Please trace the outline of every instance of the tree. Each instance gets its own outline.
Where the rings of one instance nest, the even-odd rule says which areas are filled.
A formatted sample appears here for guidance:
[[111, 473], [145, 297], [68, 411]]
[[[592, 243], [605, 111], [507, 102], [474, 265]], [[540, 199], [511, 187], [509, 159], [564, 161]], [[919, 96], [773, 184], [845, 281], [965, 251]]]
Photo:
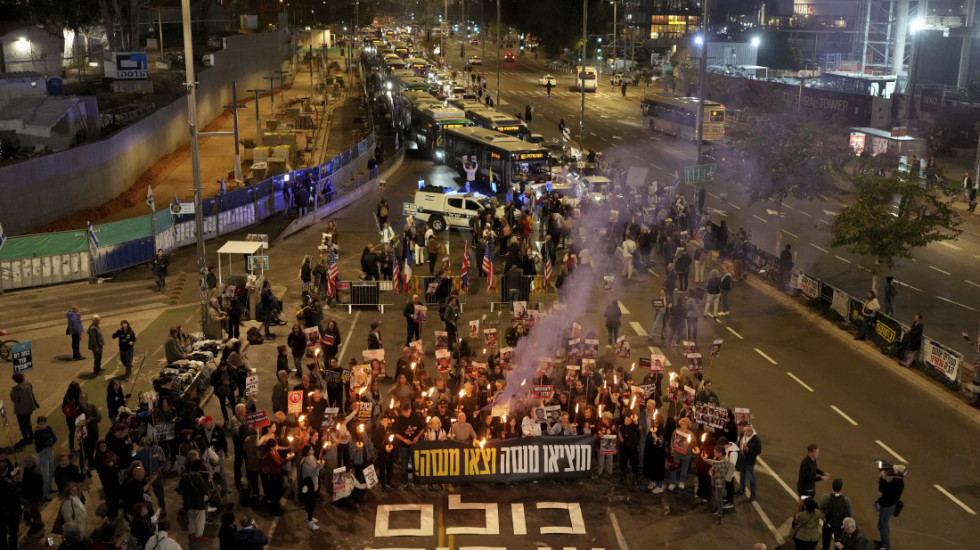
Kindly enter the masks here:
[[872, 274], [872, 290], [876, 290], [882, 265], [892, 267], [897, 258], [909, 258], [913, 249], [938, 241], [955, 240], [961, 231], [958, 227], [960, 220], [949, 199], [935, 195], [922, 187], [917, 178], [905, 173], [889, 176], [872, 171], [862, 171], [850, 177], [856, 195], [853, 202], [834, 218], [831, 247], [848, 247], [850, 252], [867, 257], [872, 262], [865, 266]]
[[776, 223], [776, 251], [780, 244], [779, 220], [785, 200], [789, 197], [811, 200], [818, 197], [837, 195], [843, 167], [853, 155], [847, 145], [846, 133], [841, 132], [819, 117], [799, 115], [791, 111], [773, 115], [751, 126], [745, 138], [719, 147], [715, 178], [733, 182], [754, 202], [760, 200], [772, 201], [775, 207]]

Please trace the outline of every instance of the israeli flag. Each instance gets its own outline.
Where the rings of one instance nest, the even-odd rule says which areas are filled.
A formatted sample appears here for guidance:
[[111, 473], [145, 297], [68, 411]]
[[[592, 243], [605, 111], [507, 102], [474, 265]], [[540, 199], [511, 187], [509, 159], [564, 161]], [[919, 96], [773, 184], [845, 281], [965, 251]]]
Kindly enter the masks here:
[[151, 184], [148, 184], [148, 188], [146, 198], [146, 202], [152, 212], [154, 211], [154, 207], [155, 203]]
[[91, 222], [87, 222], [87, 231], [92, 245], [97, 249], [98, 249], [100, 245], [93, 226], [92, 226]]

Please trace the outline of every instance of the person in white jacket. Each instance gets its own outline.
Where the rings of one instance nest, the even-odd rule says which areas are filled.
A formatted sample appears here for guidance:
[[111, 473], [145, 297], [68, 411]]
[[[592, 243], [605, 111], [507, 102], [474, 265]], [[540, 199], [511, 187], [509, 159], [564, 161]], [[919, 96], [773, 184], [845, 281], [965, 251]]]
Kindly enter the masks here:
[[78, 483], [70, 483], [63, 497], [60, 512], [65, 523], [74, 522], [83, 534], [87, 534], [89, 531], [87, 521], [87, 514], [86, 509], [80, 498], [80, 491]]
[[180, 545], [168, 535], [167, 530], [170, 526], [169, 520], [164, 518], [159, 520], [157, 532], [149, 539], [145, 545], [144, 550], [182, 550]]
[[465, 184], [466, 190], [468, 193], [471, 189], [471, 185], [475, 180], [479, 165], [475, 158], [476, 157], [464, 157], [463, 162], [464, 160], [463, 168], [466, 175], [466, 180]]

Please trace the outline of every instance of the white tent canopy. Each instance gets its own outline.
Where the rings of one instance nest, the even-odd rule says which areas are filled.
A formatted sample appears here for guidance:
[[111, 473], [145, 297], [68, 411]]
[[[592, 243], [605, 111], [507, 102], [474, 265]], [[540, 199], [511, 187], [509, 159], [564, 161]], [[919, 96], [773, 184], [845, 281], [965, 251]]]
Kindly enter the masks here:
[[[229, 275], [232, 275], [232, 256], [237, 255], [254, 256], [260, 254], [262, 249], [267, 247], [267, 243], [260, 241], [228, 241], [216, 252], [219, 256], [218, 267], [218, 280], [222, 282], [225, 280], [222, 273], [221, 256], [223, 254], [228, 255], [229, 269]], [[264, 262], [259, 262], [259, 274], [249, 272], [259, 278], [264, 277]], [[248, 264], [245, 269], [248, 270]]]

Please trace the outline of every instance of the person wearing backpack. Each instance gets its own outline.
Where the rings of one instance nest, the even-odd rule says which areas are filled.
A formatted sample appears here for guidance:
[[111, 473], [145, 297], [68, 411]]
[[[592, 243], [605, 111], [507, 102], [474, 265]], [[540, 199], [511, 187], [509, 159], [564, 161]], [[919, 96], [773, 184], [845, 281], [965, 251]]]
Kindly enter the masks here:
[[842, 478], [835, 478], [832, 483], [832, 493], [825, 494], [820, 500], [819, 505], [820, 510], [824, 512], [825, 518], [822, 530], [822, 550], [829, 550], [832, 535], [835, 542], [841, 540], [842, 526], [844, 518], [853, 516], [853, 507], [850, 498], [841, 493], [843, 482]]

